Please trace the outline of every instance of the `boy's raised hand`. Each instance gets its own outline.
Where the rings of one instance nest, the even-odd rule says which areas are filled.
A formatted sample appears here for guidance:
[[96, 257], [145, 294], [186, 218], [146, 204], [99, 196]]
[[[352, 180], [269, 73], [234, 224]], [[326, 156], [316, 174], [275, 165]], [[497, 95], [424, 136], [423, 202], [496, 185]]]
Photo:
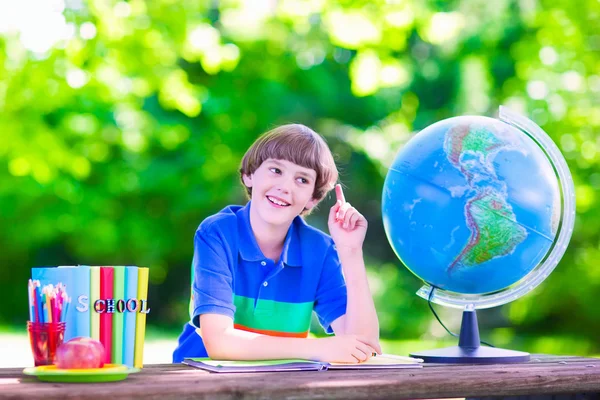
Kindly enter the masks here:
[[361, 250], [364, 241], [368, 225], [367, 221], [362, 214], [361, 214], [345, 200], [344, 194], [341, 185], [337, 184], [335, 187], [336, 199], [336, 203], [331, 207], [328, 220], [329, 231], [339, 251], [348, 250]]

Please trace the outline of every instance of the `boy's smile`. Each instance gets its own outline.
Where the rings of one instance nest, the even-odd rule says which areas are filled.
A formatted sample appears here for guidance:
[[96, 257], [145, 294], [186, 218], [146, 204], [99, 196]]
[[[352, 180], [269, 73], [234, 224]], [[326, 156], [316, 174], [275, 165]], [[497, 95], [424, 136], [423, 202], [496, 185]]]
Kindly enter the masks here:
[[244, 176], [244, 182], [247, 186], [252, 188], [252, 207], [263, 222], [274, 225], [287, 225], [306, 208], [312, 208], [316, 202], [312, 197], [315, 188], [316, 174], [314, 170], [300, 166], [287, 160], [266, 159], [253, 174]]
[[267, 195], [267, 198], [274, 206], [278, 208], [282, 207], [286, 207], [290, 206], [290, 204], [286, 202], [275, 196], [271, 196]]

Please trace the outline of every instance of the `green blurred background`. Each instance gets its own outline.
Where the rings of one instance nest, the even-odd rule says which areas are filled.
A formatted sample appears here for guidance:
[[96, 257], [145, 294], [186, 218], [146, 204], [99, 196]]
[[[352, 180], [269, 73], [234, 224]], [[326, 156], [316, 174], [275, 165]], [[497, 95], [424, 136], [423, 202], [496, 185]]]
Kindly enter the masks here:
[[[595, 205], [600, 185], [600, 30], [600, 3], [596, 0], [466, 0], [462, 1], [192, 0], [32, 0], [0, 3], [0, 326], [20, 333], [27, 315], [26, 284], [31, 267], [53, 265], [137, 265], [150, 267], [149, 339], [160, 337], [173, 341], [187, 318], [193, 234], [201, 220], [227, 205], [246, 202], [237, 172], [242, 155], [259, 134], [281, 123], [303, 122], [323, 135], [336, 155], [347, 198], [370, 222], [364, 250], [384, 338], [390, 350], [418, 349], [454, 343], [434, 319], [425, 301], [414, 295], [421, 282], [400, 264], [386, 240], [381, 217], [381, 190], [389, 162], [415, 132], [441, 119], [464, 114], [495, 116], [501, 103], [537, 122], [555, 141], [568, 161], [575, 183], [577, 198], [577, 225], [567, 253], [553, 274], [533, 292], [507, 306], [478, 312], [483, 339], [498, 345], [535, 352], [585, 355], [600, 353], [600, 312], [596, 297], [600, 290], [600, 210]], [[326, 215], [334, 200], [329, 195], [307, 221], [326, 231]], [[443, 320], [455, 331], [460, 325], [460, 311], [438, 308]]]

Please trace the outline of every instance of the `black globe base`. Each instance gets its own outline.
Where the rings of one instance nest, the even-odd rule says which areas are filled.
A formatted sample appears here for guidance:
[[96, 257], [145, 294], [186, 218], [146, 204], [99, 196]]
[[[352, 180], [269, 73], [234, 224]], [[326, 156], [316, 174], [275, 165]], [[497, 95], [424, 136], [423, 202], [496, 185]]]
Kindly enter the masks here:
[[427, 363], [467, 363], [482, 364], [505, 363], [513, 363], [526, 362], [530, 360], [530, 354], [525, 352], [516, 351], [491, 347], [486, 347], [480, 346], [480, 340], [476, 314], [475, 310], [472, 309], [463, 311], [463, 315], [459, 340], [459, 345], [457, 346], [411, 353], [409, 356], [422, 359]]
[[525, 352], [516, 351], [482, 346], [474, 348], [463, 347], [459, 346], [455, 346], [445, 348], [429, 350], [410, 354], [411, 357], [419, 358], [423, 359], [425, 363], [463, 363], [482, 364], [505, 363], [513, 363], [526, 362], [530, 360], [530, 354]]

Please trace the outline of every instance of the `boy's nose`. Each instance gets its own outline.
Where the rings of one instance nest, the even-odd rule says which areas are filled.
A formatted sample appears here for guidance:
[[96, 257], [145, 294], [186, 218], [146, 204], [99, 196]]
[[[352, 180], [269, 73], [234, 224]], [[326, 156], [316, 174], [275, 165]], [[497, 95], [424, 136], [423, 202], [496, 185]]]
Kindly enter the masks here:
[[287, 193], [285, 194], [289, 193], [289, 191], [288, 187], [284, 185], [280, 185], [277, 189], [279, 189], [277, 190], [283, 193]]
[[284, 182], [280, 182], [277, 189], [283, 193], [289, 193], [291, 184], [291, 183], [286, 181]]

